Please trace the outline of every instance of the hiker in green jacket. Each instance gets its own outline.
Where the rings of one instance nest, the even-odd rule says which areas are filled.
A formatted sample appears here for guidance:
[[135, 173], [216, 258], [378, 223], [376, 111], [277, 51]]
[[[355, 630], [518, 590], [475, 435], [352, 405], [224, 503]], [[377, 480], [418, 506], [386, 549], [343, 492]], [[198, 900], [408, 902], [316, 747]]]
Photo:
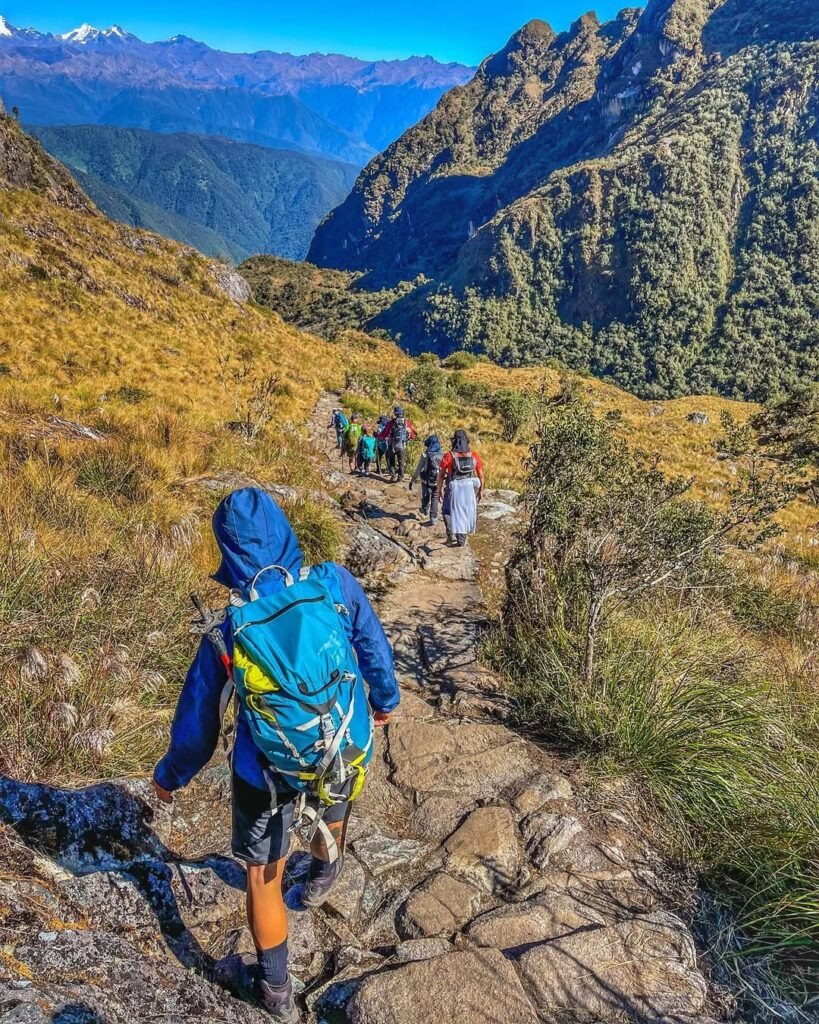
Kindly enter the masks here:
[[348, 460], [350, 473], [355, 472], [358, 447], [358, 444], [362, 434], [363, 427], [357, 414], [353, 414], [350, 421], [343, 432], [342, 451], [342, 457], [346, 456]]

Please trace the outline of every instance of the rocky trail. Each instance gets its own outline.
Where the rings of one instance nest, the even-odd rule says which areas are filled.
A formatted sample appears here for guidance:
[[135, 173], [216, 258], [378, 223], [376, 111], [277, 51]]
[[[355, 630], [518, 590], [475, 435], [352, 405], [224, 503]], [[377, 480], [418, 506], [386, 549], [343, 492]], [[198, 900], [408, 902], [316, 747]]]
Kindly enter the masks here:
[[[506, 557], [493, 539], [515, 519], [514, 495], [489, 492], [475, 550], [446, 548], [442, 529], [425, 526], [406, 487], [343, 475], [325, 429], [332, 403], [329, 395], [318, 404], [313, 423], [313, 448], [323, 453], [327, 490], [341, 497], [349, 566], [367, 583], [395, 647], [404, 701], [379, 741], [369, 784], [351, 820], [345, 872], [327, 905], [313, 914], [291, 910], [291, 953], [309, 1020], [331, 1024], [534, 1024], [539, 1021], [703, 1021], [717, 1011], [684, 918], [684, 892], [616, 798], [591, 798], [564, 763], [508, 727], [508, 704], [494, 675], [478, 664], [478, 644], [486, 613], [478, 581], [478, 550], [489, 571]], [[224, 1024], [261, 1024], [266, 1015], [229, 995], [231, 956], [253, 948], [243, 921], [243, 872], [229, 856], [229, 773], [219, 758], [169, 809], [156, 807], [143, 780], [62, 790], [0, 778], [0, 1022], [129, 1024], [145, 1021], [212, 1021]], [[288, 885], [296, 885], [308, 859], [298, 850], [290, 856]]]

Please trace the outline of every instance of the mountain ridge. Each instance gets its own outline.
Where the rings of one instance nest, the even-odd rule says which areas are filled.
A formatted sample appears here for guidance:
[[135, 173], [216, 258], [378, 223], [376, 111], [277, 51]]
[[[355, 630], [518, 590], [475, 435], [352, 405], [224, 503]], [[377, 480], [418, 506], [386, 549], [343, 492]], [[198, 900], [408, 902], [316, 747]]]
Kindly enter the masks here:
[[[320, 225], [307, 257], [313, 264], [363, 274], [356, 287], [387, 288], [418, 280], [370, 325], [386, 328], [412, 350], [474, 348], [514, 364], [557, 358], [652, 398], [711, 389], [759, 398], [798, 379], [819, 375], [817, 240], [811, 229], [819, 197], [816, 172], [819, 9], [784, 0], [768, 5], [749, 0], [652, 0], [643, 11], [627, 9], [605, 25], [589, 14], [560, 35], [537, 21], [514, 35], [505, 48], [482, 63], [471, 83], [447, 92], [433, 112], [364, 169], [348, 199]], [[753, 264], [764, 237], [769, 273], [756, 274]]]
[[[371, 61], [335, 54], [292, 55], [266, 50], [249, 53], [229, 53], [180, 35], [158, 42], [145, 42], [115, 25], [104, 31], [89, 25], [58, 35], [17, 29], [4, 19], [0, 24], [0, 92], [10, 105], [19, 106], [26, 122], [44, 124], [102, 123], [171, 132], [184, 130], [238, 138], [278, 148], [300, 148], [362, 165], [430, 110], [446, 89], [471, 77], [472, 69], [456, 63], [443, 64], [428, 56], [386, 61]], [[290, 137], [290, 127], [301, 120], [302, 134]]]

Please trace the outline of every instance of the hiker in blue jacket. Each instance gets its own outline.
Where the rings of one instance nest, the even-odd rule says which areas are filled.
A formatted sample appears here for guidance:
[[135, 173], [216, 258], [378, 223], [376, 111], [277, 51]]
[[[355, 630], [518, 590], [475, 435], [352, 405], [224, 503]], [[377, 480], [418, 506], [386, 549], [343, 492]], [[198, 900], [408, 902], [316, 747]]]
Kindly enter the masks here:
[[[274, 774], [252, 737], [244, 708], [239, 707], [231, 764], [233, 779], [233, 854], [246, 863], [248, 920], [257, 950], [258, 965], [244, 980], [243, 988], [252, 990], [276, 1021], [298, 1020], [287, 963], [287, 921], [282, 892], [282, 880], [298, 794], [289, 786], [284, 776]], [[254, 578], [264, 568], [278, 565], [297, 577], [304, 558], [288, 519], [270, 495], [260, 489], [249, 488], [234, 492], [222, 501], [213, 517], [213, 531], [223, 559], [213, 579], [247, 599]], [[221, 733], [220, 702], [228, 674], [212, 644], [204, 637], [181, 691], [171, 729], [169, 750], [154, 769], [153, 786], [160, 801], [171, 802], [173, 792], [187, 785], [214, 755]], [[376, 726], [385, 726], [400, 700], [390, 645], [373, 608], [356, 579], [342, 566], [331, 564], [316, 569], [338, 605], [347, 610], [343, 620], [366, 683]], [[343, 855], [333, 863], [319, 832], [310, 847], [313, 857], [301, 901], [307, 908], [323, 904], [342, 869]], [[330, 807], [323, 818], [342, 851], [350, 807], [348, 802]], [[267, 572], [258, 579], [257, 590], [263, 595], [286, 585], [279, 572]], [[228, 622], [221, 627], [229, 655], [234, 650]]]

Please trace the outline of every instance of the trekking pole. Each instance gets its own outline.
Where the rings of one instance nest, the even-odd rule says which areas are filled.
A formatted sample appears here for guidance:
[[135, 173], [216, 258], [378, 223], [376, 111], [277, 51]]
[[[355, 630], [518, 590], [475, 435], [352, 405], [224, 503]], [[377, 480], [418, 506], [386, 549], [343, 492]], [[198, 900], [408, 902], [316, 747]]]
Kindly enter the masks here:
[[224, 620], [224, 613], [216, 613], [207, 608], [197, 594], [192, 592], [190, 598], [200, 618], [192, 623], [192, 631], [203, 636], [207, 636], [226, 672], [229, 680], [233, 682], [233, 665], [220, 627]]

